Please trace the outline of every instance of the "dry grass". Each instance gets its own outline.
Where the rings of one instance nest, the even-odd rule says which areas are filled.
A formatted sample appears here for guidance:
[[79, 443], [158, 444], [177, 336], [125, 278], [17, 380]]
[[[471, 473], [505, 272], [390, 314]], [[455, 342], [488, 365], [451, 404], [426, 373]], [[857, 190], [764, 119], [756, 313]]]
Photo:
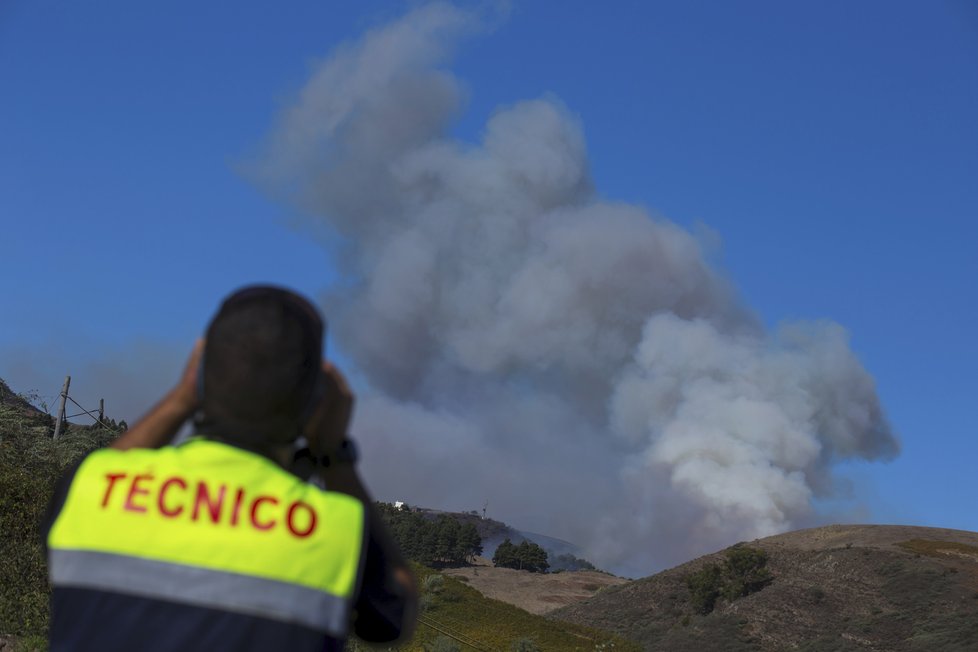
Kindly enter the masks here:
[[968, 558], [978, 561], [978, 546], [970, 545], [958, 542], [948, 541], [917, 539], [905, 541], [897, 543], [899, 547], [918, 554], [934, 557], [944, 557], [951, 556]]
[[544, 614], [554, 610], [589, 598], [607, 587], [626, 583], [628, 580], [596, 571], [566, 571], [550, 574], [531, 573], [504, 568], [497, 568], [485, 565], [445, 570], [445, 574], [468, 584], [487, 597], [509, 603], [534, 614]]

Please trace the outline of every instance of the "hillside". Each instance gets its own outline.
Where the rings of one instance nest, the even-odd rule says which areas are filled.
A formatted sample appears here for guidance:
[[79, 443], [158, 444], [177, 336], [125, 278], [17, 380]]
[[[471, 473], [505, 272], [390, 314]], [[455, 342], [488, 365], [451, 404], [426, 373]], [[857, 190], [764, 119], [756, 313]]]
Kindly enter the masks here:
[[[423, 566], [414, 565], [421, 586], [421, 612], [416, 633], [412, 640], [397, 648], [402, 652], [428, 652], [433, 649], [453, 649], [451, 644], [455, 642], [460, 650], [505, 651], [516, 649], [537, 650], [541, 652], [588, 652], [601, 649], [614, 650], [621, 652], [638, 652], [638, 646], [611, 633], [572, 623], [553, 621], [527, 612], [504, 602], [486, 597], [456, 578], [446, 576]], [[352, 651], [371, 649], [355, 640], [347, 648]]]
[[27, 419], [32, 419], [49, 420], [53, 421], [51, 417], [30, 403], [28, 399], [12, 390], [3, 379], [0, 379], [0, 405], [9, 409], [13, 414], [17, 414]]
[[[730, 551], [720, 551], [644, 579], [629, 582], [598, 572], [529, 573], [482, 566], [435, 571], [421, 567], [423, 613], [417, 636], [402, 649], [414, 651], [440, 647], [441, 637], [471, 641], [476, 649], [503, 650], [530, 638], [540, 650], [590, 650], [613, 642], [615, 649], [681, 652], [800, 650], [804, 652], [859, 651], [893, 652], [935, 650], [957, 652], [978, 650], [978, 533], [903, 526], [836, 526], [797, 531], [755, 541], [734, 550], [756, 550], [764, 560], [762, 581], [745, 597], [718, 597], [712, 610], [697, 610], [686, 578], [731, 561]], [[47, 619], [47, 574], [36, 527], [57, 476], [79, 456], [110, 441], [117, 433], [97, 428], [72, 427], [56, 442], [51, 440], [53, 421], [0, 383], [0, 542], [4, 553], [0, 569], [0, 649], [8, 637], [24, 641], [43, 640]], [[505, 524], [465, 515], [491, 535], [512, 532]]]
[[40, 542], [37, 528], [56, 481], [67, 467], [89, 451], [105, 445], [116, 436], [117, 432], [101, 428], [71, 425], [57, 441], [53, 441], [54, 418], [35, 408], [0, 380], [0, 526], [0, 615], [0, 651], [9, 637], [41, 639], [45, 634], [48, 617], [48, 590], [46, 562]]
[[686, 578], [694, 572], [726, 559], [723, 550], [647, 578], [605, 589], [593, 597], [550, 613], [551, 618], [609, 630], [635, 641], [650, 651], [716, 650], [720, 651], [773, 650], [895, 652], [925, 650], [961, 652], [978, 650], [978, 533], [906, 526], [836, 525], [767, 537], [747, 544], [768, 554], [767, 568], [773, 580], [759, 591], [730, 602], [720, 599], [711, 614], [695, 614]]
[[568, 571], [556, 573], [532, 573], [505, 568], [495, 568], [486, 558], [478, 558], [476, 565], [444, 570], [444, 574], [464, 581], [487, 597], [509, 603], [534, 614], [544, 614], [554, 610], [586, 599], [608, 587], [626, 583], [628, 580], [598, 571]]

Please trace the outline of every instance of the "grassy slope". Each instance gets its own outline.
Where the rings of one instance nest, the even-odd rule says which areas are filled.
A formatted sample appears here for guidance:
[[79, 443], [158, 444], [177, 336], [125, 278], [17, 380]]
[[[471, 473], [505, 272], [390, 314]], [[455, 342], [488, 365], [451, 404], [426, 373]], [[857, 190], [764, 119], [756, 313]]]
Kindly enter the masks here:
[[26, 403], [11, 393], [3, 384], [0, 393], [0, 559], [0, 636], [41, 637], [46, 636], [48, 617], [48, 592], [46, 563], [38, 533], [38, 526], [57, 480], [68, 466], [88, 451], [105, 445], [115, 436], [113, 432], [101, 429], [72, 427], [56, 442], [52, 441], [53, 418], [37, 410], [25, 408]]
[[[476, 649], [497, 650], [510, 650], [513, 643], [520, 639], [531, 639], [541, 651], [567, 652], [606, 649], [627, 652], [638, 651], [639, 647], [617, 636], [582, 625], [550, 621], [503, 602], [484, 597], [480, 592], [453, 578], [445, 576], [439, 587], [424, 591], [422, 595], [423, 610], [417, 631], [413, 639], [397, 649], [408, 651], [423, 651], [432, 645], [437, 638], [450, 634], [474, 644]], [[424, 580], [438, 572], [417, 565], [415, 569], [423, 586], [429, 583]], [[470, 650], [474, 648], [462, 644], [461, 649]]]
[[503, 601], [538, 615], [581, 601], [610, 586], [624, 584], [629, 580], [598, 571], [566, 571], [545, 574], [524, 572], [506, 568], [495, 568], [484, 558], [477, 561], [480, 565], [446, 569], [445, 574], [465, 582], [486, 596]]
[[767, 538], [749, 544], [767, 550], [774, 581], [762, 591], [728, 604], [723, 602], [708, 616], [692, 616], [685, 576], [722, 556], [720, 552], [626, 585], [609, 588], [590, 599], [554, 612], [551, 617], [608, 629], [642, 643], [646, 650], [775, 650], [796, 649], [808, 652], [858, 650], [900, 651], [939, 650], [950, 652], [978, 651], [978, 533], [897, 526], [831, 526]]

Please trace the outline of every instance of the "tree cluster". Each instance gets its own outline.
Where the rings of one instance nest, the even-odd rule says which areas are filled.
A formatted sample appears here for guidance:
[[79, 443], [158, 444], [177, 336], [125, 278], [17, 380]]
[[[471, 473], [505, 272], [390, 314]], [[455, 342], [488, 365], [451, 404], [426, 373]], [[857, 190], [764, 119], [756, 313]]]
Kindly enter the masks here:
[[550, 566], [550, 572], [570, 571], [591, 570], [596, 570], [595, 566], [587, 560], [577, 557], [569, 553], [555, 554], [549, 554]]
[[461, 523], [456, 519], [446, 515], [440, 515], [434, 519], [429, 519], [420, 514], [409, 509], [397, 509], [387, 503], [378, 503], [378, 508], [387, 521], [393, 537], [406, 557], [424, 565], [433, 566], [456, 566], [468, 563], [472, 557], [482, 553], [482, 541], [473, 523]]
[[497, 548], [492, 560], [495, 566], [542, 573], [550, 569], [546, 551], [537, 544], [524, 540], [519, 545], [513, 544], [508, 537]]
[[687, 577], [687, 586], [690, 592], [691, 603], [695, 612], [704, 615], [712, 612], [718, 599], [723, 598], [730, 602], [760, 590], [773, 580], [770, 571], [766, 568], [767, 556], [764, 550], [738, 545], [726, 550], [726, 559], [722, 562], [708, 565]]

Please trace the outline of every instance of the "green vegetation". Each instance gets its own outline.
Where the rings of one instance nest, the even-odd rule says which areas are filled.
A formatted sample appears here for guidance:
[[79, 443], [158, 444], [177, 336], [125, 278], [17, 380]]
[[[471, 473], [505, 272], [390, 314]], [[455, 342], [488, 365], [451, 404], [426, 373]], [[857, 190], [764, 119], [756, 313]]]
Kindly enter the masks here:
[[547, 553], [550, 565], [550, 572], [590, 570], [597, 570], [595, 566], [590, 562], [584, 559], [576, 557], [570, 553], [558, 554]]
[[524, 540], [518, 545], [513, 544], [508, 537], [497, 548], [492, 560], [495, 566], [542, 573], [548, 571], [549, 565], [546, 551], [537, 544]]
[[715, 604], [721, 593], [723, 584], [722, 569], [720, 564], [711, 564], [696, 572], [689, 575], [687, 579], [687, 586], [689, 590], [691, 604], [694, 612], [705, 615], [713, 611]]
[[718, 599], [722, 598], [729, 602], [761, 590], [772, 581], [772, 576], [766, 567], [767, 554], [762, 550], [741, 545], [728, 548], [724, 562], [709, 564], [686, 578], [687, 587], [690, 592], [690, 602], [695, 613], [706, 615], [713, 611]]
[[47, 414], [30, 408], [27, 401], [15, 395], [0, 380], [0, 393], [4, 399], [0, 406], [0, 547], [3, 551], [0, 561], [0, 636], [14, 636], [21, 639], [20, 647], [31, 645], [46, 638], [48, 622], [48, 590], [46, 562], [38, 527], [56, 483], [66, 469], [88, 452], [106, 445], [116, 437], [117, 432], [102, 428], [69, 427], [57, 441], [53, 441], [54, 419]]
[[457, 520], [446, 515], [440, 515], [434, 519], [429, 519], [418, 513], [406, 508], [398, 509], [387, 503], [375, 503], [378, 509], [389, 525], [394, 538], [407, 558], [427, 566], [456, 566], [465, 564], [474, 556], [482, 553], [482, 543], [475, 526], [470, 523], [462, 524]]
[[766, 566], [768, 558], [767, 553], [760, 549], [743, 546], [735, 546], [727, 550], [727, 557], [725, 565], [726, 583], [722, 596], [729, 601], [735, 600], [761, 590], [773, 580]]

